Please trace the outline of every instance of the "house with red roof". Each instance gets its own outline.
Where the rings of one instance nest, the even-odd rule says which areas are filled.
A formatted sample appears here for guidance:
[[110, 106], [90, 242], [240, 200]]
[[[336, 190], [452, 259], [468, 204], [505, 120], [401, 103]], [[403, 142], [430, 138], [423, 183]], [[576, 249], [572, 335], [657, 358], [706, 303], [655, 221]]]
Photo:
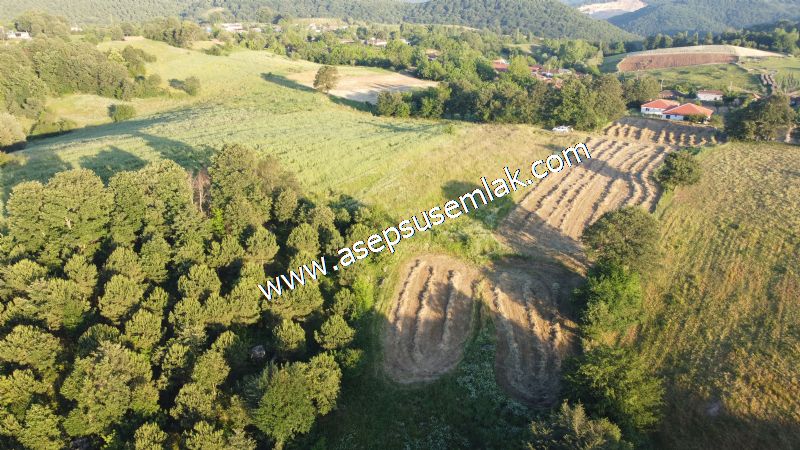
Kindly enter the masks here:
[[684, 120], [688, 117], [704, 117], [707, 121], [712, 115], [714, 110], [690, 103], [680, 105], [670, 108], [664, 111], [661, 117], [670, 120]]
[[502, 59], [498, 59], [493, 61], [492, 62], [492, 66], [496, 72], [507, 72], [509, 68], [509, 64], [506, 60]]
[[647, 115], [654, 115], [661, 116], [665, 111], [669, 109], [680, 105], [680, 103], [672, 100], [662, 99], [657, 99], [641, 105], [641, 113]]

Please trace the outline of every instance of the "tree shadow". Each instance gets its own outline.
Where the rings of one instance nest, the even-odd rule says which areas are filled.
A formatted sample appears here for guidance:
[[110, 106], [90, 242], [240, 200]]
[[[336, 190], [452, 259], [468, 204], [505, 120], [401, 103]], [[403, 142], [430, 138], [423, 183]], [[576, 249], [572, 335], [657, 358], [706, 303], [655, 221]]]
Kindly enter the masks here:
[[123, 171], [134, 171], [142, 168], [148, 163], [145, 160], [131, 153], [113, 146], [109, 149], [101, 151], [95, 155], [84, 156], [79, 159], [79, 165], [84, 168], [91, 170], [102, 179], [106, 184], [112, 176], [118, 172]]

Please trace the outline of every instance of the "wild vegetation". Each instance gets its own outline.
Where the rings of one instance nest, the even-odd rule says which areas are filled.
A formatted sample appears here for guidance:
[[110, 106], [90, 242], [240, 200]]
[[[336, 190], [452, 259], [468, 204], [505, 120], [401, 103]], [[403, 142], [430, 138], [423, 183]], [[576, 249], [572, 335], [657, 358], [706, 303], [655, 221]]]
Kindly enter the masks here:
[[[141, 25], [122, 24], [65, 40], [57, 19], [44, 17], [35, 41], [0, 50], [3, 59], [28, 58], [0, 84], [11, 96], [14, 115], [0, 114], [8, 130], [38, 130], [27, 148], [11, 154], [0, 174], [4, 210], [0, 230], [0, 393], [0, 447], [215, 448], [617, 448], [746, 446], [776, 448], [797, 442], [795, 310], [797, 243], [796, 151], [786, 145], [738, 142], [723, 144], [715, 128], [620, 115], [659, 94], [658, 79], [597, 74], [600, 52], [626, 46], [564, 39], [532, 40], [527, 36], [436, 26], [366, 25], [322, 33], [307, 30], [274, 10], [248, 3], [235, 12], [195, 6], [212, 23], [254, 13], [282, 28], [233, 35], [215, 28], [208, 34], [191, 21], [156, 19]], [[336, 249], [421, 210], [477, 188], [480, 176], [502, 177], [502, 167], [526, 167], [581, 140], [593, 157], [440, 228], [421, 234], [394, 255], [381, 254], [267, 302], [254, 285], [324, 255], [335, 262]], [[414, 69], [437, 86], [409, 93], [380, 93], [376, 108], [331, 96], [336, 76], [391, 74], [384, 69]], [[765, 139], [795, 118], [786, 98], [776, 95], [747, 104], [729, 117], [729, 133], [741, 139]], [[572, 124], [585, 131], [558, 134], [526, 125]], [[96, 82], [73, 68], [85, 66], [98, 76]], [[143, 31], [152, 39], [116, 39]], [[492, 63], [507, 57], [507, 72]], [[360, 42], [386, 40], [386, 48]]]
[[178, 443], [191, 448], [205, 448], [213, 438], [226, 448], [254, 448], [259, 440], [280, 446], [297, 434], [309, 432], [316, 416], [329, 413], [336, 404], [342, 372], [358, 365], [359, 351], [350, 347], [354, 332], [350, 324], [368, 309], [371, 301], [359, 289], [364, 271], [300, 289], [274, 302], [264, 302], [255, 286], [267, 275], [298, 265], [317, 253], [330, 254], [357, 228], [372, 226], [368, 214], [353, 203], [333, 207], [312, 203], [298, 194], [296, 182], [272, 161], [258, 161], [250, 148], [227, 145], [213, 159], [209, 168], [188, 178], [180, 165], [167, 161], [151, 164], [137, 171], [117, 173], [106, 183], [86, 168], [56, 173], [47, 183], [29, 182], [14, 186], [7, 204], [8, 227], [2, 238], [2, 338], [0, 349], [7, 395], [2, 399], [4, 446], [61, 447], [80, 438], [88, 445], [97, 446], [134, 442], [137, 447], [148, 445]]

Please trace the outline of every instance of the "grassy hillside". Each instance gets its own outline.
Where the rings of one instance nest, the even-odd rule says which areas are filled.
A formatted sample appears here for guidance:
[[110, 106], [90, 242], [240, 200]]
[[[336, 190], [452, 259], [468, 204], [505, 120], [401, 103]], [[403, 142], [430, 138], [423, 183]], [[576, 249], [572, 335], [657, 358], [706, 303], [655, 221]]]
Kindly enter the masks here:
[[647, 289], [647, 317], [640, 332], [640, 349], [655, 366], [660, 367], [668, 379], [668, 410], [660, 436], [666, 448], [790, 448], [800, 440], [800, 386], [797, 373], [800, 366], [800, 270], [800, 183], [800, 152], [797, 147], [774, 144], [726, 144], [700, 156], [705, 173], [699, 185], [678, 190], [670, 200], [662, 202], [658, 211], [662, 224], [661, 247], [665, 257], [660, 267], [651, 274]]
[[[554, 138], [548, 133], [521, 126], [486, 126], [418, 120], [402, 120], [374, 117], [290, 81], [284, 76], [315, 69], [315, 64], [274, 56], [266, 52], [238, 51], [227, 57], [215, 57], [150, 41], [134, 41], [134, 45], [156, 55], [158, 61], [148, 66], [148, 71], [162, 75], [163, 80], [198, 76], [203, 86], [198, 98], [178, 95], [168, 99], [143, 99], [132, 102], [143, 115], [119, 124], [102, 123], [58, 137], [32, 141], [21, 154], [29, 160], [24, 166], [5, 168], [1, 177], [6, 193], [12, 185], [27, 179], [45, 179], [57, 171], [76, 166], [91, 167], [106, 177], [114, 171], [139, 167], [149, 160], [168, 157], [191, 169], [205, 165], [213, 151], [228, 142], [243, 143], [257, 148], [261, 153], [275, 156], [289, 169], [295, 171], [307, 189], [321, 196], [331, 192], [346, 193], [399, 215], [424, 208], [452, 194], [448, 189], [461, 183], [474, 183], [490, 169], [500, 172], [505, 165], [523, 167], [536, 155], [551, 151], [551, 146], [570, 143], [576, 136]], [[109, 100], [93, 96], [67, 96], [50, 102], [50, 108], [56, 115], [83, 116], [87, 123], [106, 121], [104, 106], [92, 113], [92, 108]], [[129, 43], [106, 43], [120, 47]], [[344, 70], [374, 70], [348, 68]]]
[[796, 0], [726, 0], [722, 1], [702, 0], [685, 1], [663, 0], [646, 1], [648, 6], [639, 10], [610, 18], [610, 22], [628, 31], [643, 35], [654, 35], [658, 33], [675, 33], [683, 31], [720, 32], [730, 28], [742, 28], [752, 25], [773, 22], [784, 19], [793, 19], [800, 16], [800, 3]]

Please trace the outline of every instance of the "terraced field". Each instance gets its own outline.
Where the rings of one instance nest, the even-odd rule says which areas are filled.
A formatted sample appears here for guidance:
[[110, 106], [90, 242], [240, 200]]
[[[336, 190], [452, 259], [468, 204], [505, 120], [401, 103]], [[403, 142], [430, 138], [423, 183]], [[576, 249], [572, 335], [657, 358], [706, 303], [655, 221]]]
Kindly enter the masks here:
[[455, 367], [462, 357], [464, 346], [472, 328], [473, 298], [478, 296], [479, 282], [479, 271], [452, 258], [440, 256], [414, 258], [404, 269], [405, 277], [396, 296], [396, 301], [392, 308], [384, 337], [384, 365], [387, 372], [396, 382], [408, 383], [432, 380]]

